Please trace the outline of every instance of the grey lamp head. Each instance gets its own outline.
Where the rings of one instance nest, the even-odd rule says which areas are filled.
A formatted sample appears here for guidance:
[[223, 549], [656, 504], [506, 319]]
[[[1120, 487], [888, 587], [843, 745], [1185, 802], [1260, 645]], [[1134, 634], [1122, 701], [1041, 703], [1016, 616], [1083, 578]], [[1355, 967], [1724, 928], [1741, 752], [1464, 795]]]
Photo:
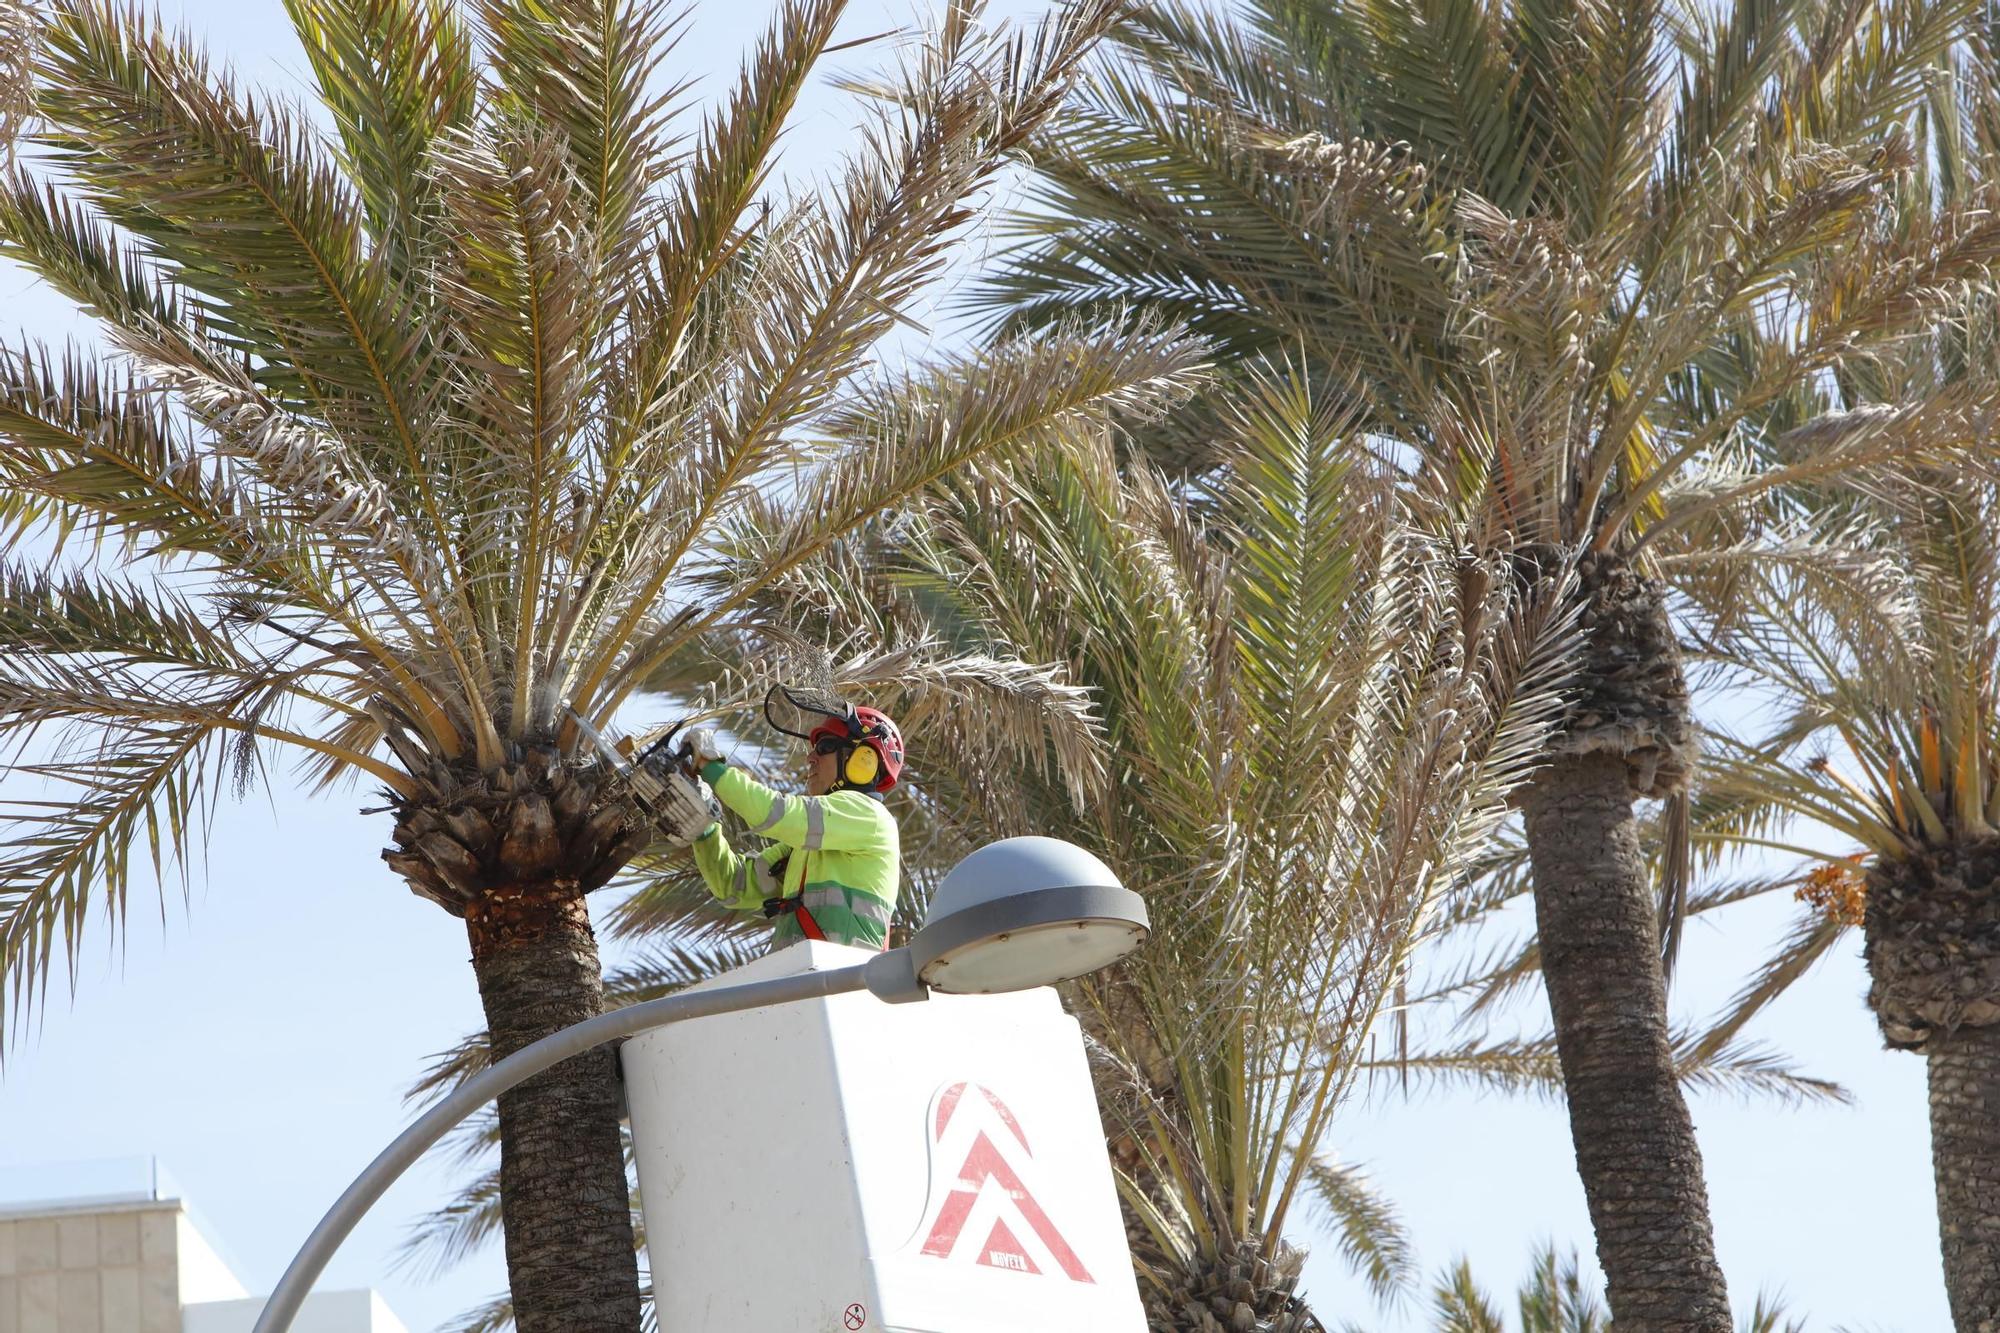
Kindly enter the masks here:
[[947, 993], [989, 993], [1026, 989], [1086, 975], [1122, 958], [1144, 941], [1150, 926], [1142, 897], [1124, 887], [1106, 865], [1084, 849], [1058, 839], [1030, 835], [997, 841], [971, 853], [947, 874], [935, 894], [925, 922], [909, 944], [917, 976], [930, 988]]

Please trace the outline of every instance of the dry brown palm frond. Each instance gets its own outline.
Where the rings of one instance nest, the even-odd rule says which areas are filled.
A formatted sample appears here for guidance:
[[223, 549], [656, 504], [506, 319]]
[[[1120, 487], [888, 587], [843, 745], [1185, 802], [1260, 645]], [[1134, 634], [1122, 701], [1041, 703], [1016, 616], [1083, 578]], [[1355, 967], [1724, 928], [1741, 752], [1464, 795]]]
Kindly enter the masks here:
[[39, 5], [33, 0], [5, 0], [0, 5], [0, 154], [9, 169], [15, 164], [18, 143], [34, 111], [33, 63], [40, 23]]

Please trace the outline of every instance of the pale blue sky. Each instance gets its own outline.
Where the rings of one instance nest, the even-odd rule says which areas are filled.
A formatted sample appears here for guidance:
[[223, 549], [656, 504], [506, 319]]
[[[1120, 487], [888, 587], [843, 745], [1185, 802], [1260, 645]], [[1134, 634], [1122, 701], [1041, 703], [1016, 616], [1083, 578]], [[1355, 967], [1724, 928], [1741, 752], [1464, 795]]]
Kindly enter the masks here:
[[[136, 900], [123, 947], [93, 922], [72, 1003], [59, 985], [44, 1020], [0, 1070], [0, 1165], [157, 1153], [173, 1171], [252, 1291], [267, 1291], [313, 1223], [351, 1177], [407, 1120], [400, 1095], [428, 1056], [480, 1021], [461, 924], [408, 893], [377, 859], [389, 830], [359, 790], [316, 801], [287, 788], [224, 807], [217, 837], [185, 907], [175, 891], [163, 915]], [[1857, 938], [1760, 1021], [1755, 1033], [1854, 1091], [1859, 1105], [1792, 1110], [1707, 1096], [1694, 1098], [1723, 1262], [1740, 1310], [1762, 1290], [1783, 1290], [1814, 1328], [1948, 1329], [1937, 1253], [1921, 1061], [1882, 1051], [1865, 1007]], [[1588, 1248], [1588, 1230], [1559, 1106], [1450, 1092], [1408, 1101], [1386, 1093], [1345, 1108], [1333, 1133], [1340, 1156], [1364, 1162], [1403, 1211], [1427, 1269], [1466, 1254], [1488, 1286], [1506, 1291], [1542, 1239]], [[327, 1271], [327, 1286], [379, 1286], [415, 1333], [425, 1333], [503, 1284], [496, 1252], [433, 1281], [387, 1267], [406, 1225], [446, 1191], [446, 1171], [428, 1162], [391, 1193]], [[188, 0], [183, 20], [252, 82], [296, 88], [305, 65], [277, 0]], [[1691, 927], [1677, 1009], [1711, 1011], [1796, 908], [1772, 902], [1735, 910], [1724, 933], [1703, 923]], [[702, 92], [715, 97], [772, 7], [767, 0], [700, 4], [676, 65], [703, 74]], [[1307, 1288], [1322, 1316], [1390, 1332], [1425, 1328], [1421, 1298], [1379, 1313], [1324, 1242], [1307, 1267]], [[803, 107], [786, 161], [793, 174], [827, 168], [853, 117], [840, 97], [822, 85]], [[0, 268], [1, 328], [59, 337], [73, 326], [58, 304], [15, 270]], [[906, 0], [858, 0], [846, 34], [876, 33], [908, 19]]]

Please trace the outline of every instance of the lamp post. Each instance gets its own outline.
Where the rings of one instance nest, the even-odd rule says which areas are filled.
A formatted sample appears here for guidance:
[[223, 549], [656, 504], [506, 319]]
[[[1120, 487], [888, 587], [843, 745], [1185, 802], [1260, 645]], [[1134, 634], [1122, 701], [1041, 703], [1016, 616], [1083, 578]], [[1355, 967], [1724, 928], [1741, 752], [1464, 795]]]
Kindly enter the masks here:
[[1123, 886], [1100, 860], [1073, 844], [1046, 837], [1017, 837], [986, 845], [966, 857], [941, 881], [925, 921], [905, 947], [879, 953], [862, 964], [674, 995], [617, 1010], [573, 1025], [516, 1052], [469, 1079], [418, 1118], [361, 1172], [315, 1228], [274, 1289], [255, 1325], [254, 1333], [287, 1333], [304, 1299], [339, 1245], [386, 1190], [437, 1141], [480, 1107], [555, 1064], [601, 1045], [671, 1023], [866, 990], [889, 1004], [924, 1000], [932, 990], [948, 994], [983, 994], [1032, 989], [1089, 974], [1120, 959], [1144, 941], [1150, 926], [1142, 897]]

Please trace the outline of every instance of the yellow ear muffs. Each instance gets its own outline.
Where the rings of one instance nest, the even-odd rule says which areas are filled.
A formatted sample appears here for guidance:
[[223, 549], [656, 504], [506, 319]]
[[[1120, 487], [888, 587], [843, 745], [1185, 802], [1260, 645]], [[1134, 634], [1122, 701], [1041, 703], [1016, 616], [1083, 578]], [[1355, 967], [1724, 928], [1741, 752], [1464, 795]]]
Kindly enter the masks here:
[[843, 767], [843, 777], [850, 786], [872, 790], [880, 774], [881, 760], [873, 747], [863, 744], [856, 744], [850, 748]]

